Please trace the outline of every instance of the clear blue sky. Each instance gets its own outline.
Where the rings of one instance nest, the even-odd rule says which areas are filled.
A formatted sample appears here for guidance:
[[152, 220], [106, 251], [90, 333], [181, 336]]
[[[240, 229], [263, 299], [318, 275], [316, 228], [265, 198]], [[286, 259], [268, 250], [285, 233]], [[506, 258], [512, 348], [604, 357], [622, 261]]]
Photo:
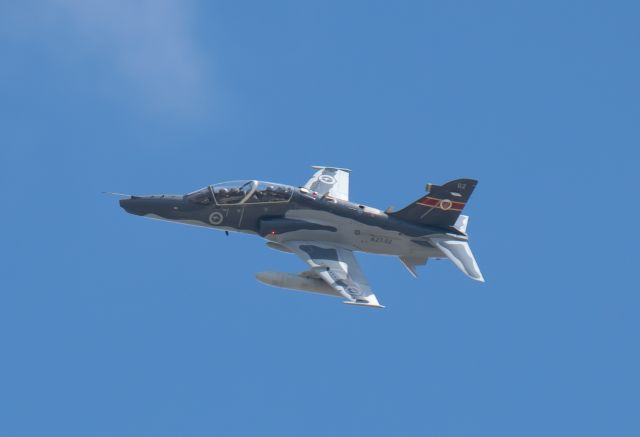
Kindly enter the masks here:
[[[637, 216], [640, 133], [640, 8], [637, 2], [548, 1], [368, 2], [22, 1], [0, 4], [0, 193], [2, 197], [0, 243], [0, 435], [7, 436], [442, 436], [640, 436]], [[253, 279], [257, 270], [300, 271], [306, 267], [295, 257], [268, 249], [260, 239], [147, 220], [125, 214], [104, 190], [139, 193], [184, 193], [224, 179], [255, 178], [302, 185], [315, 163], [352, 168], [351, 199], [377, 207], [403, 206], [421, 195], [425, 183], [472, 176], [480, 182], [469, 205], [471, 244], [487, 282], [481, 285], [466, 278], [449, 262], [433, 262], [413, 280], [396, 259], [361, 255], [361, 263], [386, 310], [376, 311], [342, 305], [339, 300], [267, 287]]]

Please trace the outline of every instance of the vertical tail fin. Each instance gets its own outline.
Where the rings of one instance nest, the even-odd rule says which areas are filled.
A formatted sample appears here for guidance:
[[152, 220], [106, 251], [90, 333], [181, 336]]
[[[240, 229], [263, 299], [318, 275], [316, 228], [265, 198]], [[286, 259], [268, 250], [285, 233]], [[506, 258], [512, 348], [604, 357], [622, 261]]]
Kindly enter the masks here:
[[441, 186], [431, 184], [427, 185], [427, 194], [408, 206], [392, 215], [403, 220], [423, 225], [428, 225], [445, 228], [450, 228], [454, 226], [472, 193], [478, 181], [471, 179], [458, 179], [449, 182]]

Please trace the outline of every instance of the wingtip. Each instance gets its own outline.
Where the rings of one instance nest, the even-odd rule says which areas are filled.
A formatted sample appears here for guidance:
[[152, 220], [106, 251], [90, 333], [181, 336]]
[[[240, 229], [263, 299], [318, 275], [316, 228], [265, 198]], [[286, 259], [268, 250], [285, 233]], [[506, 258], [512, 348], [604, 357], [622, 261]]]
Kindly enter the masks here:
[[327, 169], [339, 170], [347, 172], [351, 172], [351, 170], [346, 168], [342, 168], [331, 166], [324, 166], [312, 165], [311, 167], [316, 170]]
[[378, 304], [368, 303], [353, 301], [343, 301], [344, 304], [360, 306], [367, 307], [383, 309], [386, 308], [384, 305]]

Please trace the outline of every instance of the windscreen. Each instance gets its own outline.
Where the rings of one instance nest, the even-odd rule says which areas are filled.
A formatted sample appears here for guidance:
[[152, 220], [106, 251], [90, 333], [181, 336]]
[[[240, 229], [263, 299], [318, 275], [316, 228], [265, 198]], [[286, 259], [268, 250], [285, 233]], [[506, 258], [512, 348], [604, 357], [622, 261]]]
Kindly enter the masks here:
[[209, 204], [212, 200], [211, 191], [209, 187], [205, 187], [201, 189], [188, 194], [185, 197], [187, 200], [193, 203], [205, 205]]

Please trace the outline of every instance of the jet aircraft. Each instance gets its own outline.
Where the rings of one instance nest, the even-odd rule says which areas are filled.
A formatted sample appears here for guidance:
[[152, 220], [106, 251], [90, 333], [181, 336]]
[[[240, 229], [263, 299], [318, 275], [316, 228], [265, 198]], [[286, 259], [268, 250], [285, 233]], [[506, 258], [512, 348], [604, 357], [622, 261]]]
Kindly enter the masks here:
[[360, 252], [397, 256], [411, 274], [416, 277], [416, 267], [423, 265], [431, 258], [451, 260], [464, 274], [477, 281], [485, 282], [470, 248], [466, 231], [469, 217], [461, 214], [478, 181], [470, 179], [459, 179], [440, 185], [427, 184], [427, 193], [396, 213], [389, 208], [385, 211], [349, 201], [349, 169], [313, 166], [316, 172], [303, 187], [253, 180], [234, 181], [214, 184], [185, 195], [128, 196], [120, 200], [120, 204], [127, 212], [144, 217], [260, 236], [270, 248], [295, 254], [307, 264], [308, 270], [298, 274], [275, 272], [262, 272], [255, 274], [258, 280], [271, 286], [324, 294], [344, 298], [344, 303], [373, 307], [382, 307], [372, 290], [353, 253]]

